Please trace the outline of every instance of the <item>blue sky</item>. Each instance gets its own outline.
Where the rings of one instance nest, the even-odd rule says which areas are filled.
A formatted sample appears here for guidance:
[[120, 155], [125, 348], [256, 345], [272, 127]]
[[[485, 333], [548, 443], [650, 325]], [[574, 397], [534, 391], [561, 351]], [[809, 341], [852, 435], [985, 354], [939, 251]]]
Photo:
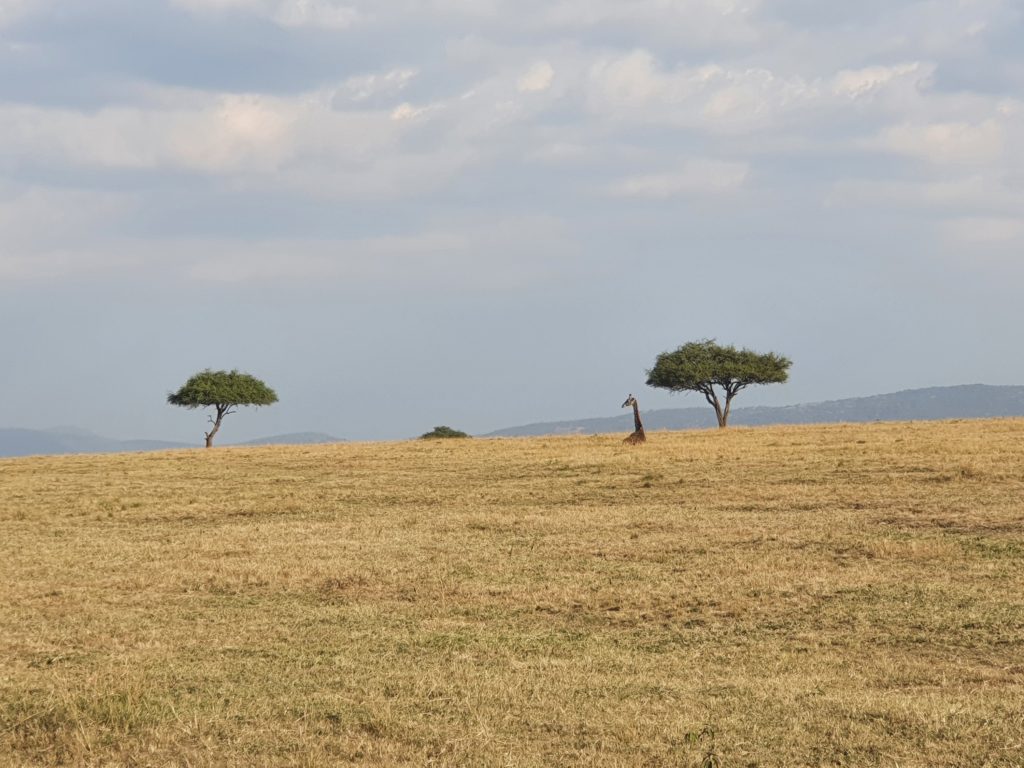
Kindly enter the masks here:
[[1024, 260], [1024, 8], [1012, 0], [872, 0], [855, 4], [788, 0], [0, 0], [0, 351], [3, 361], [0, 426], [43, 427], [73, 424], [118, 437], [201, 439], [203, 416], [165, 405], [165, 395], [201, 368], [240, 368], [278, 389], [280, 404], [230, 417], [224, 440], [311, 429], [355, 439], [402, 439], [444, 424], [478, 433], [523, 422], [611, 414], [631, 391], [645, 408], [702, 405], [700, 396], [670, 396], [643, 386], [656, 354], [700, 337], [785, 354], [795, 360], [789, 384], [744, 392], [736, 405], [794, 403], [960, 383], [1024, 384], [1021, 296]]

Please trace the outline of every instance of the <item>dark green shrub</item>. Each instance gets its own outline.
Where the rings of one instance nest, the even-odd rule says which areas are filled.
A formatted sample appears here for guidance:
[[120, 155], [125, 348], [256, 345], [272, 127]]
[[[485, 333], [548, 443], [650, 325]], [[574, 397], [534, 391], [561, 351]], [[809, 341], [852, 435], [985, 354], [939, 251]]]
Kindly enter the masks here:
[[471, 436], [466, 433], [446, 426], [436, 426], [432, 431], [422, 435], [420, 439], [433, 439], [456, 438], [467, 438]]

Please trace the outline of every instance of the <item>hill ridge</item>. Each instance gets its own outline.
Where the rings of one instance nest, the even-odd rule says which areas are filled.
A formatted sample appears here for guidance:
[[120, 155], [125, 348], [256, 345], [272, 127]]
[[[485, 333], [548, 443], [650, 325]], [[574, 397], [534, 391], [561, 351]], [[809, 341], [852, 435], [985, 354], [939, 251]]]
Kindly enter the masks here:
[[[734, 407], [729, 424], [737, 426], [761, 426], [773, 424], [856, 423], [883, 421], [940, 420], [946, 419], [1024, 417], [1024, 386], [968, 384], [903, 390], [891, 393], [783, 406]], [[560, 434], [597, 434], [632, 430], [632, 415], [623, 415], [534, 423], [500, 429], [483, 435], [489, 437], [534, 436]], [[682, 408], [649, 410], [642, 413], [647, 431], [663, 429], [673, 430], [711, 428], [716, 426], [713, 409], [706, 405]]]
[[[0, 458], [9, 458], [39, 455], [95, 454], [170, 450], [201, 447], [201, 443], [142, 439], [118, 439], [106, 437], [74, 426], [35, 430], [24, 428], [0, 428]], [[226, 442], [222, 446], [246, 446], [332, 443], [346, 441], [328, 434], [316, 432], [297, 432], [258, 438], [250, 441]]]

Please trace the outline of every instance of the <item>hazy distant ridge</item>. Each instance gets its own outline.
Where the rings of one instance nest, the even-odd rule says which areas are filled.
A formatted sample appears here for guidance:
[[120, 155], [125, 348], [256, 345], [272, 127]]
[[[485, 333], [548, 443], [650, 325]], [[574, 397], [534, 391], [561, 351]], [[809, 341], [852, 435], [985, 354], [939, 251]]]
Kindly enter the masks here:
[[[888, 394], [798, 405], [774, 407], [759, 406], [746, 408], [735, 406], [730, 419], [730, 425], [756, 425], [954, 419], [959, 418], [983, 418], [1024, 417], [1024, 386], [994, 386], [977, 384], [909, 390]], [[614, 432], [631, 432], [633, 428], [632, 414], [626, 413], [620, 416], [538, 423], [506, 428], [490, 433], [486, 436], [527, 436], [561, 434], [594, 434]], [[714, 412], [709, 405], [685, 408], [642, 411], [645, 428], [649, 431], [663, 429], [675, 430], [716, 427]]]
[[[911, 390], [888, 394], [791, 406], [735, 408], [730, 419], [732, 425], [753, 425], [1018, 417], [1024, 417], [1024, 386], [965, 385]], [[201, 447], [201, 441], [190, 443], [154, 440], [117, 440], [74, 428], [68, 427], [48, 430], [0, 428], [0, 457], [86, 453], [133, 452]], [[633, 425], [631, 412], [616, 416], [538, 423], [501, 429], [486, 436], [518, 436], [631, 432]], [[647, 431], [662, 429], [677, 430], [716, 427], [711, 407], [704, 404], [686, 408], [642, 411]], [[320, 432], [303, 432], [261, 438], [236, 445], [271, 445], [332, 443], [345, 441]]]
[[[61, 428], [49, 430], [36, 430], [13, 428], [0, 428], [0, 457], [11, 457], [37, 455], [55, 455], [85, 453], [106, 453], [166, 450], [202, 447], [202, 441], [188, 443], [154, 440], [120, 440], [104, 437], [78, 428]], [[261, 438], [237, 444], [251, 446], [263, 445], [308, 444], [343, 442], [343, 440], [324, 433], [312, 432], [302, 432]]]
[[313, 432], [300, 432], [261, 438], [237, 444], [249, 446], [272, 445], [328, 444], [345, 441], [325, 433]]

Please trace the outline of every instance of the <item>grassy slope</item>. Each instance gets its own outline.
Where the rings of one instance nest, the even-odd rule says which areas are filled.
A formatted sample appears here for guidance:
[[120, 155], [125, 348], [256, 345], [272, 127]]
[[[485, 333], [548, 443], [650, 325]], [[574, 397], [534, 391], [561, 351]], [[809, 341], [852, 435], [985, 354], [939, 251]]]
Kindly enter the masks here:
[[726, 765], [1021, 766], [1024, 753], [1024, 420], [747, 429], [651, 435], [647, 446], [626, 449], [617, 437], [361, 444], [0, 461], [0, 765], [110, 765], [697, 765], [710, 750]]

